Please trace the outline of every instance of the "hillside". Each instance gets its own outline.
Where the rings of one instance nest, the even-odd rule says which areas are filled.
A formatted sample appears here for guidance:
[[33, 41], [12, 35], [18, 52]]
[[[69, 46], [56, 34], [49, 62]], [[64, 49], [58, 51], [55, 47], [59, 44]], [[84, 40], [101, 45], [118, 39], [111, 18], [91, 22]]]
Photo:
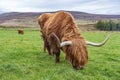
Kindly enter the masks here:
[[[45, 12], [25, 12], [27, 13], [19, 12], [9, 12], [11, 13], [6, 13], [0, 14], [0, 24], [1, 26], [12, 27], [38, 27], [37, 20], [38, 16], [42, 14], [43, 13], [47, 13]], [[93, 14], [86, 13], [82, 12], [72, 11], [67, 11], [69, 12], [73, 15], [79, 25], [84, 24], [82, 23], [86, 24], [90, 24], [88, 23], [92, 24], [96, 22], [98, 20], [105, 19], [109, 20], [111, 19], [120, 20], [120, 15], [107, 15]], [[51, 13], [53, 13], [52, 11]]]

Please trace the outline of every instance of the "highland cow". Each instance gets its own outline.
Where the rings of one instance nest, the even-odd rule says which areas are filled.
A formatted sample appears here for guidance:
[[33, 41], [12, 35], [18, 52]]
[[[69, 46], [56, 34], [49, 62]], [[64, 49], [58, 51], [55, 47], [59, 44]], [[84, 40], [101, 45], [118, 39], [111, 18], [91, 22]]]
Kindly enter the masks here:
[[38, 18], [38, 22], [40, 26], [43, 39], [44, 43], [44, 51], [46, 47], [50, 55], [53, 54], [57, 55], [56, 56], [56, 60], [55, 60], [57, 64], [60, 60], [59, 58], [60, 54], [60, 49], [64, 51], [66, 55], [66, 59], [70, 61], [72, 65], [75, 69], [80, 69], [84, 67], [84, 66], [88, 61], [88, 56], [87, 43], [88, 45], [97, 46], [101, 46], [105, 44], [109, 37], [109, 36], [101, 43], [99, 44], [90, 42], [85, 40], [84, 37], [82, 37], [81, 33], [78, 28], [76, 24], [74, 19], [70, 13], [66, 12], [59, 11], [61, 12], [51, 13], [45, 13], [39, 16], [41, 17]]
[[18, 34], [24, 34], [24, 33], [23, 29], [18, 29]]

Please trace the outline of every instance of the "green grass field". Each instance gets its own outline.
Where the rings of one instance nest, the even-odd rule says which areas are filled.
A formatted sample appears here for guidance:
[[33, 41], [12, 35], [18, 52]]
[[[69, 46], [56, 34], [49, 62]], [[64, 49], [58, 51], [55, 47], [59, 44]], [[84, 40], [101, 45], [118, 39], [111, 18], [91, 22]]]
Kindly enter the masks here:
[[[49, 56], [47, 53], [43, 52], [43, 42], [40, 36], [40, 32], [37, 30], [25, 30], [25, 34], [23, 35], [19, 35], [17, 34], [17, 30], [11, 29], [12, 30], [6, 29], [8, 30], [2, 29], [0, 31], [0, 80], [120, 80], [120, 32], [112, 32], [112, 35], [110, 39], [104, 46], [100, 47], [94, 47], [88, 46], [89, 56], [89, 61], [88, 63], [83, 70], [77, 70], [73, 69], [70, 63], [70, 62], [65, 60], [65, 55], [62, 51], [60, 57], [61, 62], [59, 64], [55, 64], [55, 56]], [[100, 42], [110, 33], [102, 32], [82, 32], [83, 36], [88, 40], [96, 42]]]

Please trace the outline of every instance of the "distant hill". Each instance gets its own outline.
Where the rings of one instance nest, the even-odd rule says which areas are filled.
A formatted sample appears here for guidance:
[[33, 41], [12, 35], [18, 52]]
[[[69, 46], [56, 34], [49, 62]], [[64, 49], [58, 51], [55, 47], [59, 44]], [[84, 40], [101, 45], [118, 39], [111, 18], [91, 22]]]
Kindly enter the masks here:
[[97, 20], [108, 19], [106, 20], [115, 19], [120, 19], [120, 15], [111, 15], [97, 14], [93, 14], [82, 12], [73, 11], [69, 11], [74, 17], [76, 19], [78, 19], [82, 20], [80, 19], [85, 20]]
[[[0, 25], [10, 27], [17, 27], [15, 26], [22, 27], [38, 27], [37, 20], [38, 16], [44, 13], [47, 13], [45, 12], [9, 12], [11, 13], [6, 13], [0, 14]], [[93, 14], [83, 12], [73, 11], [66, 11], [69, 12], [73, 15], [76, 20], [91, 21], [95, 21], [103, 19], [111, 20], [110, 19], [120, 20], [120, 15], [107, 15]], [[49, 13], [53, 13], [55, 12], [51, 12]]]

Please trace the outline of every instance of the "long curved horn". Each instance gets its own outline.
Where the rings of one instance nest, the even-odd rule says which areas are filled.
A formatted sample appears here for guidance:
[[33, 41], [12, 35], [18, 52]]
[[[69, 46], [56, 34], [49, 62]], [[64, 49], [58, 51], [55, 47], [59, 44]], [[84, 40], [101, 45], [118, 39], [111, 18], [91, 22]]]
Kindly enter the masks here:
[[111, 35], [111, 32], [104, 40], [103, 42], [99, 43], [95, 43], [88, 41], [86, 41], [86, 44], [89, 45], [93, 46], [98, 47], [102, 46], [107, 42]]
[[68, 45], [72, 45], [72, 41], [65, 41], [61, 43], [60, 42], [60, 47], [62, 47]]
[[56, 34], [54, 33], [52, 33], [52, 34], [56, 41], [57, 42], [57, 46], [60, 47], [60, 41]]
[[57, 43], [58, 47], [62, 47], [66, 45], [72, 45], [72, 41], [65, 41], [60, 43], [60, 41], [56, 34], [54, 33], [51, 34], [54, 36], [54, 37]]

